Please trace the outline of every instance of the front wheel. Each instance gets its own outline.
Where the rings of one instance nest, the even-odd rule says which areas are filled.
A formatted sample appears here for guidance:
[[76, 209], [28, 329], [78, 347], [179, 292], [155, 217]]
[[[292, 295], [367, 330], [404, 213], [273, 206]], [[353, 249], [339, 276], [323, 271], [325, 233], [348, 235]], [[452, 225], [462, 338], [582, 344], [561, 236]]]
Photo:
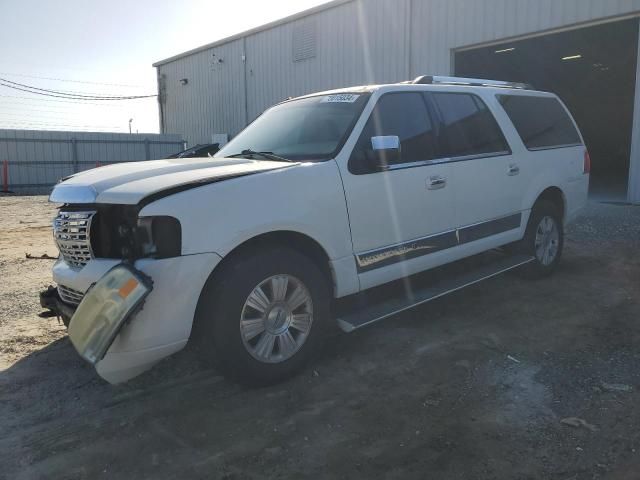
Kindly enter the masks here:
[[232, 261], [204, 288], [202, 305], [198, 313], [198, 322], [204, 325], [199, 349], [208, 357], [214, 357], [226, 376], [250, 385], [267, 385], [286, 379], [302, 369], [317, 350], [322, 340], [330, 315], [330, 296], [326, 277], [312, 261], [296, 251], [280, 248], [272, 248], [251, 253], [244, 257]]
[[557, 208], [554, 204], [546, 201], [540, 201], [532, 211], [524, 238], [517, 246], [517, 252], [534, 256], [534, 261], [524, 267], [522, 271], [528, 278], [540, 278], [550, 275], [556, 269], [562, 255], [564, 243], [564, 233], [562, 217]]

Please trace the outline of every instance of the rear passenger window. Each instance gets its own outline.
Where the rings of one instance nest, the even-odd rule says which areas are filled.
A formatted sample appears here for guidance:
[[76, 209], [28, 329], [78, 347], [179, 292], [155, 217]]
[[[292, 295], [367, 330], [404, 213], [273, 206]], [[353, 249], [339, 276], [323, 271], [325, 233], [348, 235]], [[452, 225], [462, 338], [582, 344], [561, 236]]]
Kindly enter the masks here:
[[440, 145], [442, 157], [458, 157], [463, 156], [505, 153], [511, 151], [497, 122], [484, 102], [478, 96], [461, 93], [433, 93], [432, 97], [436, 107], [439, 111], [442, 122], [440, 129]]
[[517, 130], [525, 145], [529, 149], [542, 149], [578, 145], [582, 144], [579, 134], [572, 121], [565, 109], [557, 99], [552, 97], [540, 97], [516, 95], [498, 95], [498, 99]]
[[351, 171], [356, 174], [371, 173], [366, 161], [367, 152], [372, 149], [371, 137], [379, 136], [398, 136], [401, 143], [401, 164], [435, 159], [437, 154], [435, 133], [433, 124], [427, 110], [425, 101], [420, 93], [389, 93], [381, 97], [374, 108], [353, 151], [350, 164]]

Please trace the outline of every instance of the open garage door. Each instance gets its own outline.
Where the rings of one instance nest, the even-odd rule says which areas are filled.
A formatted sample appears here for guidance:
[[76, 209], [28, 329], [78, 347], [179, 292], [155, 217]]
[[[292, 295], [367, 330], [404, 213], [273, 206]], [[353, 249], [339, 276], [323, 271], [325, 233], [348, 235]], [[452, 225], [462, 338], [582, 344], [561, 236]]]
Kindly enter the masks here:
[[488, 78], [529, 83], [537, 89], [555, 92], [569, 107], [581, 129], [592, 157], [591, 193], [596, 197], [609, 200], [626, 200], [630, 160], [635, 88], [638, 41], [638, 19], [631, 19], [540, 36], [491, 46], [455, 52], [455, 74], [464, 77]]

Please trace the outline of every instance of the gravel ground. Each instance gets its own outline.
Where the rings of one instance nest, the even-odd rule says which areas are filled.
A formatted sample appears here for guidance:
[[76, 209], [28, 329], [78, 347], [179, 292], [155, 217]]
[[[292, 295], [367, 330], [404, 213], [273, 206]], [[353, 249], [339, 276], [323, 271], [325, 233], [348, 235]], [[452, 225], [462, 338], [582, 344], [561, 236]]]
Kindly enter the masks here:
[[40, 256], [45, 255], [58, 256], [51, 233], [51, 222], [55, 214], [55, 207], [49, 204], [44, 196], [30, 197], [0, 196], [0, 280], [0, 354], [0, 369], [5, 369], [21, 358], [65, 335], [64, 328], [38, 321], [35, 315], [40, 312], [37, 293], [51, 283], [50, 270], [53, 264], [53, 260], [28, 260], [25, 255]]
[[147, 478], [373, 478], [623, 480], [640, 479], [640, 321], [640, 208], [591, 203], [585, 215], [569, 228], [563, 262], [553, 278], [529, 283], [514, 275], [503, 275], [351, 335], [337, 335], [329, 341], [321, 358], [304, 373], [280, 386], [251, 391], [226, 382], [215, 371], [203, 370], [189, 350], [168, 359], [146, 374], [122, 386], [106, 385], [75, 353], [57, 321], [38, 319], [37, 291], [49, 283], [51, 260], [25, 260], [24, 254], [55, 254], [48, 225], [54, 212], [42, 197], [0, 197], [0, 302], [0, 478], [22, 479]]

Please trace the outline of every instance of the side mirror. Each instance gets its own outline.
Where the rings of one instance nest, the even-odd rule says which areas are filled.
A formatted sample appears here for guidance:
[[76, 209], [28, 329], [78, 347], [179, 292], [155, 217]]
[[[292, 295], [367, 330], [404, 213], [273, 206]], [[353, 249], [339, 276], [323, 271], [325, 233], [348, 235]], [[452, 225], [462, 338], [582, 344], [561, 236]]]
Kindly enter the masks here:
[[371, 138], [372, 149], [366, 152], [367, 162], [372, 168], [378, 171], [387, 169], [389, 165], [399, 163], [401, 156], [401, 146], [399, 136], [377, 136]]

